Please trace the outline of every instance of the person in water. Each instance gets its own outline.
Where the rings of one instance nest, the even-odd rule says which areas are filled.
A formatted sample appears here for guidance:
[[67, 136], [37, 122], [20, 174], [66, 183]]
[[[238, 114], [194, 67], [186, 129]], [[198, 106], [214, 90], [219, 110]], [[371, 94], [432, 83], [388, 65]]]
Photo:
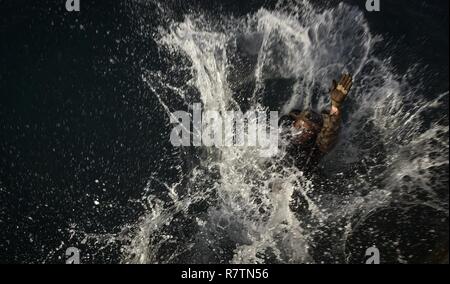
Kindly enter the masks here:
[[327, 111], [323, 111], [319, 114], [309, 109], [304, 111], [294, 110], [287, 115], [280, 118], [280, 123], [287, 132], [290, 143], [287, 150], [297, 166], [302, 169], [308, 169], [317, 166], [322, 157], [331, 151], [335, 146], [337, 142], [341, 126], [342, 114], [342, 106], [352, 86], [353, 82], [352, 77], [348, 74], [343, 74], [341, 79], [338, 83], [334, 80], [330, 91], [331, 101], [331, 110]]

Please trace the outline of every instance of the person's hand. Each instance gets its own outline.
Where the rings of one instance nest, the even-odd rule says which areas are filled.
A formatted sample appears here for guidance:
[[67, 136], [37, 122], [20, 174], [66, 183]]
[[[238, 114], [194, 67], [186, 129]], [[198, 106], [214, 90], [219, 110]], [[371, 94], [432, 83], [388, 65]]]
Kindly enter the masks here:
[[341, 79], [338, 84], [334, 79], [333, 81], [333, 85], [331, 91], [332, 108], [334, 109], [338, 109], [339, 110], [347, 95], [351, 88], [353, 83], [351, 75], [347, 74], [343, 74]]

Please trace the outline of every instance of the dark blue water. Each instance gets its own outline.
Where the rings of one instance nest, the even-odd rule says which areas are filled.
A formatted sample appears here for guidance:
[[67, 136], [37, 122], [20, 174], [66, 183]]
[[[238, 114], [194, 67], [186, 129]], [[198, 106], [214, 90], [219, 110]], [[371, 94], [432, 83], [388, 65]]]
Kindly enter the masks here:
[[[143, 4], [138, 1], [82, 1], [82, 12], [72, 14], [65, 11], [63, 1], [38, 1], [2, 0], [0, 4], [0, 229], [0, 263], [63, 262], [65, 248], [76, 245], [84, 251], [82, 262], [103, 263], [121, 262], [120, 242], [102, 250], [82, 242], [83, 237], [73, 236], [71, 229], [96, 234], [115, 234], [126, 224], [138, 219], [146, 211], [141, 204], [132, 201], [141, 198], [150, 176], [169, 184], [178, 181], [180, 173], [171, 166], [175, 164], [188, 168], [193, 161], [178, 160], [178, 150], [171, 146], [167, 137], [167, 116], [141, 79], [142, 72], [149, 66], [166, 71], [173, 63], [167, 62], [153, 39], [143, 36], [142, 31], [156, 31], [159, 26], [166, 27], [172, 21], [182, 21], [185, 14], [193, 10], [206, 11], [208, 15], [225, 14], [239, 17], [258, 11], [261, 7], [274, 8], [277, 1], [170, 1], [166, 14], [159, 12], [154, 2]], [[397, 74], [406, 74], [413, 62], [417, 67], [410, 80], [423, 82], [425, 96], [430, 100], [449, 90], [449, 47], [448, 0], [418, 1], [382, 0], [382, 13], [364, 13], [373, 33], [381, 35], [388, 44], [379, 46], [376, 52], [383, 58], [390, 58]], [[400, 236], [406, 246], [416, 243], [410, 262], [437, 262], [448, 256], [448, 214], [438, 213], [426, 207], [418, 206], [407, 212], [395, 207], [375, 213], [364, 227], [375, 227], [384, 232], [379, 242]], [[356, 231], [348, 243], [349, 250], [373, 242], [366, 230]], [[448, 110], [438, 108], [424, 121], [448, 120]], [[317, 261], [334, 262], [343, 258], [321, 259], [320, 254], [328, 245], [327, 240], [319, 240], [316, 255]], [[448, 188], [448, 165], [436, 171], [436, 178]], [[340, 1], [314, 1], [318, 8], [335, 6]], [[395, 251], [388, 251], [385, 256], [387, 262], [398, 262]], [[132, 9], [147, 9], [140, 19], [133, 18]], [[189, 220], [183, 220], [180, 229], [189, 236]], [[361, 256], [350, 253], [350, 262], [360, 262]], [[363, 1], [346, 1], [363, 9]], [[448, 204], [448, 190], [441, 193], [442, 200]], [[164, 185], [152, 184], [155, 191], [164, 190]], [[201, 213], [209, 204], [201, 204], [196, 209]], [[429, 236], [430, 229], [438, 233]]]

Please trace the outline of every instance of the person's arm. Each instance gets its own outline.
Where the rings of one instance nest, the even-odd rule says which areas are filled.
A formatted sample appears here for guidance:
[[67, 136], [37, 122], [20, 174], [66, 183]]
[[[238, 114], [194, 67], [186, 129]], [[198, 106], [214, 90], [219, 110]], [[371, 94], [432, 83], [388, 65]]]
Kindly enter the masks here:
[[323, 126], [321, 131], [318, 137], [316, 142], [319, 151], [323, 154], [330, 152], [336, 144], [340, 130], [341, 122], [341, 109], [346, 97], [352, 86], [352, 77], [348, 74], [344, 74], [341, 79], [339, 83], [333, 80], [333, 85], [331, 91], [331, 109], [329, 113], [323, 113]]

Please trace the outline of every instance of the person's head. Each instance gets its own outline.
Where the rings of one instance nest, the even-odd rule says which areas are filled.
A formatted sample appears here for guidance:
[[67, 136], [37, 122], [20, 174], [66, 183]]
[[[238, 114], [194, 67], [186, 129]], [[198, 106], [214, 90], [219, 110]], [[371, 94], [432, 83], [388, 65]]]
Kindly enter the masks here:
[[298, 145], [308, 145], [314, 143], [321, 130], [323, 123], [321, 115], [313, 111], [309, 110], [306, 110], [295, 116], [295, 121], [294, 119], [293, 125], [295, 132], [293, 138], [293, 142]]

